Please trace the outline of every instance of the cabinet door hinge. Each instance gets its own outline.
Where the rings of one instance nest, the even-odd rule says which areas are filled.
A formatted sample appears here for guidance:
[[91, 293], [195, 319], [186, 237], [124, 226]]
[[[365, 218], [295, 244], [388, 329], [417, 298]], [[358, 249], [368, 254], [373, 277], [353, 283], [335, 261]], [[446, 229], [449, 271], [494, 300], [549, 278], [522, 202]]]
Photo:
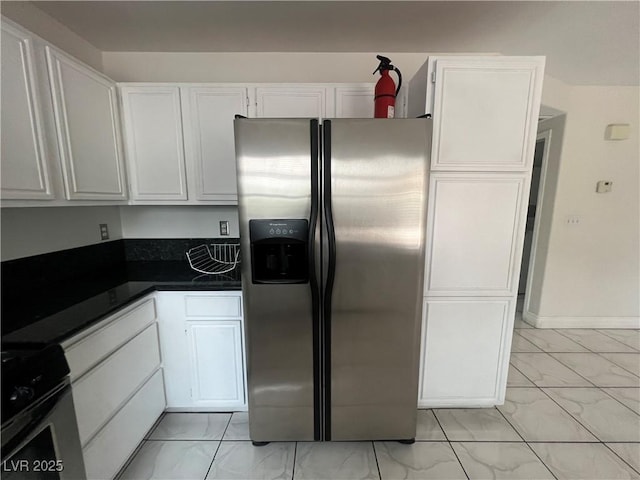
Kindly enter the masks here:
[[432, 73], [431, 83], [435, 83], [436, 81], [436, 73], [434, 70]]

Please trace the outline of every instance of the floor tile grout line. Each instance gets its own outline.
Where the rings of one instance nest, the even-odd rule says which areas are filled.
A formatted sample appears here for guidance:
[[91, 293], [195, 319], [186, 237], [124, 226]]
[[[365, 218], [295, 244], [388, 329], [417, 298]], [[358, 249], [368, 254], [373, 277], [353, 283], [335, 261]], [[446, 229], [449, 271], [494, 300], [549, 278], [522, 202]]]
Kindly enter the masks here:
[[522, 375], [530, 382], [531, 382], [532, 386], [535, 386], [535, 383], [528, 377], [519, 369], [514, 365], [510, 362], [509, 364], [517, 371]]
[[[633, 349], [640, 354], [640, 350], [635, 347], [636, 346], [629, 345], [623, 342], [621, 342], [617, 339], [608, 334], [604, 331], [602, 331], [606, 329], [593, 329], [604, 335], [618, 342], [628, 346]], [[629, 329], [628, 330], [639, 331], [638, 329], [637, 329]], [[622, 330], [627, 330], [627, 329], [619, 329]]]
[[[614, 450], [606, 443], [603, 442], [604, 446], [608, 449], [624, 463], [629, 466], [632, 470], [632, 471], [640, 474], [640, 470], [639, 470], [635, 468], [629, 463], [619, 454]], [[627, 443], [635, 443], [633, 442], [624, 442]], [[613, 442], [608, 442], [611, 443]]]
[[527, 446], [532, 452], [541, 462], [548, 471], [549, 471], [553, 478], [557, 480], [556, 475], [552, 472], [550, 468], [527, 442], [522, 435], [516, 428], [500, 410], [496, 406], [495, 408], [504, 419], [518, 435]]
[[537, 353], [542, 352], [542, 349], [536, 345], [528, 339], [522, 335], [515, 331], [515, 328], [513, 334], [518, 336], [522, 338], [525, 342], [531, 344], [531, 345], [538, 350], [535, 350], [530, 352], [526, 351], [522, 351], [514, 352], [513, 349], [513, 341], [512, 344], [512, 348], [511, 353]]
[[[580, 425], [596, 439], [596, 441], [546, 441], [542, 440], [534, 441], [526, 441], [526, 443], [596, 443], [605, 444], [605, 441], [601, 439], [561, 405], [546, 392], [545, 392], [543, 388], [537, 387], [544, 394], [560, 408], [569, 415]], [[640, 443], [640, 442], [631, 442], [623, 440], [617, 440], [615, 441], [610, 441], [607, 443]], [[547, 388], [554, 388], [552, 387], [544, 387]], [[580, 387], [572, 387], [575, 388], [582, 388]], [[588, 387], [582, 387], [585, 388], [590, 388]]]
[[[560, 408], [564, 411], [580, 425], [595, 438], [601, 443], [604, 443], [597, 435], [588, 428], [579, 420], [558, 402], [552, 397], [542, 388], [540, 389], [544, 395], [545, 395]], [[547, 388], [554, 388], [552, 387], [544, 387]]]
[[[610, 387], [596, 387], [615, 401], [625, 407], [638, 416], [640, 416], [640, 413], [637, 412], [627, 405], [615, 397], [605, 390], [605, 388], [612, 388]], [[616, 388], [635, 388], [633, 387], [613, 387]]]
[[[595, 329], [586, 329], [588, 330], [592, 330], [597, 332], [620, 344], [621, 345], [632, 349], [635, 351], [604, 351], [602, 352], [593, 350], [593, 349], [581, 344], [580, 345], [596, 355], [600, 356], [606, 360], [617, 365], [624, 370], [629, 371], [625, 368], [612, 361], [601, 355], [603, 353], [612, 353], [616, 354], [617, 353], [640, 354], [640, 351], [635, 350], [635, 348], [622, 342], [617, 339]], [[560, 334], [578, 344], [578, 342], [569, 337], [561, 331], [555, 329]], [[553, 352], [556, 353], [581, 353], [579, 352]], [[638, 376], [632, 372], [628, 372], [636, 376]]]
[[[554, 329], [557, 333], [579, 345], [587, 350], [592, 353], [598, 353], [596, 352], [595, 352], [590, 348], [585, 345], [582, 344], [577, 341], [566, 335], [561, 331], [559, 331], [563, 329]], [[581, 353], [579, 352], [574, 352], [577, 353]], [[581, 352], [584, 353], [586, 352]]]
[[466, 470], [453, 446], [451, 441], [450, 441], [446, 432], [442, 426], [439, 419], [438, 419], [436, 414], [435, 409], [431, 409], [431, 410], [438, 425], [443, 433], [448, 444], [453, 453], [462, 469], [467, 479], [468, 480], [470, 479], [469, 475], [467, 474]]
[[[565, 385], [564, 388], [577, 388], [584, 387], [595, 386], [595, 384], [587, 378], [582, 375], [569, 366], [564, 363], [557, 358], [550, 352], [539, 352], [546, 354], [559, 363], [586, 381], [590, 385]], [[537, 388], [554, 388], [556, 387], [544, 386], [536, 384], [533, 380], [529, 379]], [[555, 353], [587, 353], [585, 352], [552, 352]]]
[[[570, 369], [590, 383], [595, 387], [603, 387], [608, 388], [608, 386], [601, 385], [597, 385], [594, 381], [589, 380], [589, 379], [582, 375], [573, 368], [565, 363], [563, 361], [552, 355], [558, 362]], [[634, 386], [627, 386], [619, 385], [616, 387], [623, 388], [634, 388]], [[604, 357], [601, 357], [602, 359], [607, 361], [615, 366], [618, 365], [612, 362]], [[637, 377], [634, 373], [628, 372], [635, 377]], [[596, 352], [591, 352], [593, 353], [599, 356]], [[575, 388], [580, 388], [579, 386]], [[640, 386], [640, 382], [638, 385]]]
[[297, 449], [298, 441], [294, 442], [294, 452], [292, 470], [292, 475], [291, 480], [294, 480], [295, 476], [295, 469], [297, 453]]
[[[640, 352], [598, 352], [598, 355], [622, 369], [626, 371], [639, 378], [640, 379], [639, 375], [620, 364], [603, 356], [602, 354], [619, 354], [636, 355], [640, 360]], [[639, 382], [639, 387], [640, 385], [640, 380]]]
[[231, 415], [230, 415], [226, 426], [225, 427], [224, 431], [220, 439], [217, 447], [215, 451], [212, 459], [203, 480], [207, 480], [206, 479], [209, 474], [213, 464], [220, 449], [222, 445], [222, 439], [223, 439], [230, 424], [234, 412], [231, 412]]
[[378, 459], [377, 456], [377, 452], [375, 447], [375, 443], [373, 440], [371, 443], [373, 448], [374, 456], [376, 463], [377, 468], [379, 477], [380, 480], [383, 480], [382, 477]]
[[[538, 332], [550, 331], [554, 332], [560, 335], [564, 338], [568, 340], [572, 343], [579, 347], [590, 351], [589, 349], [562, 334], [555, 329], [534, 329]], [[546, 353], [552, 353], [547, 351], [547, 349], [537, 344], [532, 340], [528, 339], [525, 335], [520, 335], [532, 343], [541, 350]], [[572, 352], [556, 352], [559, 353], [585, 353], [587, 352], [574, 351]]]
[[[564, 366], [569, 369], [577, 375], [584, 379], [586, 381], [591, 385], [592, 385], [597, 388], [597, 385], [592, 381], [587, 378], [583, 375], [576, 371], [575, 369], [568, 365], [558, 358], [550, 354], [554, 359]], [[576, 386], [575, 388], [580, 388], [580, 386]], [[547, 388], [553, 388], [551, 387], [544, 387]], [[557, 353], [559, 352], [554, 352]], [[584, 353], [586, 352], [581, 352]]]

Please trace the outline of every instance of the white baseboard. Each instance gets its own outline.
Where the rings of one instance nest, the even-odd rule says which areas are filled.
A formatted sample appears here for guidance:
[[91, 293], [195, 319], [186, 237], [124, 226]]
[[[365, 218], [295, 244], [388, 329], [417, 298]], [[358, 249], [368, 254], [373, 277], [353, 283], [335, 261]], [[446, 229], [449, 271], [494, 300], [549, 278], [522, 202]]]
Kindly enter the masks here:
[[574, 317], [570, 316], [541, 316], [525, 311], [522, 315], [525, 322], [530, 324], [537, 328], [587, 328], [610, 329], [640, 329], [640, 317], [586, 317], [578, 316]]

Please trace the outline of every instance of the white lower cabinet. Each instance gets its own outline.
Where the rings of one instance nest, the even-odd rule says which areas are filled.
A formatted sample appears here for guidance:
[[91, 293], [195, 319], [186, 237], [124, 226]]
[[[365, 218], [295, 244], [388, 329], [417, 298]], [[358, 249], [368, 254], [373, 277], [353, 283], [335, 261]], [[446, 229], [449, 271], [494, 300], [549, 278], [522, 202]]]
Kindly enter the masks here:
[[74, 384], [74, 396], [80, 440], [83, 445], [108, 421], [110, 417], [127, 399], [160, 365], [160, 356], [156, 324], [154, 323], [141, 333], [114, 353], [90, 372]]
[[423, 309], [421, 366], [418, 407], [470, 407], [493, 406], [504, 402], [514, 316], [514, 303], [508, 298], [441, 298], [426, 298]]
[[242, 340], [242, 325], [240, 320], [218, 321], [211, 321], [197, 322], [191, 321], [187, 322], [187, 333], [189, 353], [191, 382], [191, 394], [192, 402], [196, 405], [234, 408], [236, 406], [244, 404], [244, 390]]
[[83, 450], [85, 465], [88, 479], [95, 480], [112, 479], [124, 465], [144, 437], [165, 409], [162, 372], [158, 370], [144, 385]]
[[73, 398], [88, 479], [110, 479], [115, 476], [165, 409], [164, 381], [160, 363], [160, 354], [154, 294], [128, 306], [68, 340], [62, 343], [71, 371]]
[[246, 410], [246, 396], [244, 364], [244, 346], [241, 291], [214, 291], [208, 292], [161, 292], [157, 294], [161, 351], [166, 384], [167, 409], [171, 411], [229, 411]]

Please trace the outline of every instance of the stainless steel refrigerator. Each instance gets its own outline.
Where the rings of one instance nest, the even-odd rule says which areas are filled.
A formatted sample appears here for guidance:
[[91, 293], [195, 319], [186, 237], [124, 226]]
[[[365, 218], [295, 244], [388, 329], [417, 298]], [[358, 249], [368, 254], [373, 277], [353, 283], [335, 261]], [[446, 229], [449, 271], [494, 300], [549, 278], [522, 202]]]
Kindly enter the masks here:
[[319, 121], [315, 119], [236, 119], [235, 124], [243, 292], [246, 338], [250, 438], [254, 443], [299, 440], [392, 440], [411, 441], [415, 438], [423, 284], [426, 211], [431, 131], [430, 119], [340, 119]]

